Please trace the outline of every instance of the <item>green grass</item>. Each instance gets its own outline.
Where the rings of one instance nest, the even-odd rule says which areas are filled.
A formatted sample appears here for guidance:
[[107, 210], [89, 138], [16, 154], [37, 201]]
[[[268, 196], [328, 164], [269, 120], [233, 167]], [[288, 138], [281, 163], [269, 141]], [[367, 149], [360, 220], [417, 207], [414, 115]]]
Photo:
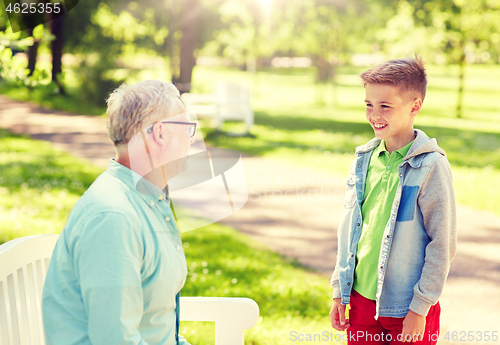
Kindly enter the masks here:
[[82, 161], [76, 159], [65, 152], [54, 150], [50, 143], [41, 141], [32, 141], [27, 138], [14, 135], [0, 128], [0, 243], [22, 236], [34, 233], [58, 233], [62, 228], [69, 212], [78, 198], [92, 183], [97, 173], [102, 170]]
[[[332, 331], [328, 315], [330, 304], [331, 289], [327, 278], [301, 266], [298, 262], [272, 252], [244, 235], [229, 227], [217, 224], [211, 225], [182, 234], [188, 267], [188, 279], [182, 292], [182, 296], [250, 297], [258, 303], [260, 308], [260, 318], [257, 325], [245, 333], [246, 344], [260, 345], [275, 344], [290, 344], [290, 332], [317, 334]], [[77, 200], [103, 170], [64, 152], [53, 149], [50, 143], [30, 139], [26, 137], [14, 135], [0, 128], [0, 243], [22, 236], [46, 233], [60, 233], [71, 209]], [[214, 324], [205, 322], [181, 322], [180, 332], [193, 344], [205, 345], [214, 343]], [[185, 210], [179, 209], [175, 214], [189, 217]]]
[[[290, 260], [268, 250], [231, 228], [215, 224], [183, 234], [184, 247], [188, 261], [189, 278], [182, 292], [183, 296], [216, 296], [251, 297], [258, 303], [261, 317], [257, 326], [246, 332], [246, 344], [289, 344], [291, 331], [319, 333], [330, 330], [328, 314], [330, 306], [331, 289], [328, 285], [328, 279], [302, 268], [298, 262]], [[185, 336], [195, 344], [205, 344], [205, 332], [192, 334], [188, 326], [184, 326]]]

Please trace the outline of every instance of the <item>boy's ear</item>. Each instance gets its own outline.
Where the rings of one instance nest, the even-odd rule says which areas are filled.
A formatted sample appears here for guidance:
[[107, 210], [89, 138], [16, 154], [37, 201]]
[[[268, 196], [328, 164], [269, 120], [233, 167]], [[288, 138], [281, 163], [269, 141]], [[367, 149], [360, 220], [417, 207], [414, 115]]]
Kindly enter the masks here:
[[411, 116], [415, 116], [420, 112], [422, 105], [422, 100], [419, 98], [415, 98], [412, 102], [412, 106], [410, 114]]

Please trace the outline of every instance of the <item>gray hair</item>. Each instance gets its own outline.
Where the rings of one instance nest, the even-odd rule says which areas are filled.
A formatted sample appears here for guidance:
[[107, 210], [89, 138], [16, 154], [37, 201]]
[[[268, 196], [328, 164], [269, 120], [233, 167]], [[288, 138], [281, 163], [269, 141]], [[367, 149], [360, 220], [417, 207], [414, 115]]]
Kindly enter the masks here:
[[[149, 80], [130, 85], [123, 84], [111, 93], [107, 101], [107, 129], [108, 135], [112, 142], [117, 146], [128, 143], [134, 135], [146, 127], [156, 122], [176, 114], [180, 106], [180, 94], [178, 90], [173, 84], [155, 80]], [[179, 102], [175, 102], [177, 98]]]

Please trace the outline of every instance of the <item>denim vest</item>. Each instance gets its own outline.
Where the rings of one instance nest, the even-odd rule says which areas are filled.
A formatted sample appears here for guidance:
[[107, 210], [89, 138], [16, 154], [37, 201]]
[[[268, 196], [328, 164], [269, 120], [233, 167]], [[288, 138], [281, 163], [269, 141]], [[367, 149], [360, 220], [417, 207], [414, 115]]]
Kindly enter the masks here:
[[[425, 229], [423, 216], [418, 203], [419, 192], [423, 182], [435, 160], [443, 156], [444, 152], [436, 144], [434, 149], [415, 155], [422, 145], [430, 146], [429, 139], [422, 131], [416, 130], [417, 136], [404, 161], [398, 168], [399, 181], [390, 216], [384, 231], [378, 264], [376, 302], [376, 316], [405, 317], [411, 306], [426, 313], [428, 306], [436, 303], [443, 286], [436, 286], [437, 295], [433, 292], [429, 298], [420, 296], [427, 306], [419, 306], [420, 301], [414, 301], [414, 289], [421, 279], [426, 257], [426, 248], [431, 239]], [[371, 155], [380, 142], [377, 138], [366, 144], [357, 148], [356, 155], [351, 167], [347, 182], [343, 214], [339, 223], [337, 264], [332, 277], [332, 285], [334, 289], [334, 298], [341, 298], [341, 304], [349, 304], [354, 277], [357, 246], [363, 225], [361, 209], [364, 196], [364, 186]], [[443, 261], [444, 280], [440, 271], [437, 278], [433, 276], [431, 280], [434, 285], [444, 284], [449, 268], [449, 262], [454, 254], [454, 248], [446, 244], [448, 240], [439, 240], [436, 244], [451, 248], [451, 258], [446, 257]]]

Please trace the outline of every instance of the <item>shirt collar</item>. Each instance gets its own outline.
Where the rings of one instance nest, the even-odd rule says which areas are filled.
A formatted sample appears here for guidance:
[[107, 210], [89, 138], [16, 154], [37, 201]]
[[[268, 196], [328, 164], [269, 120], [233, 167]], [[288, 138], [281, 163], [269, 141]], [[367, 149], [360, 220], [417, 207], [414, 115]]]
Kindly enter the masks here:
[[161, 190], [135, 172], [121, 164], [117, 162], [111, 157], [107, 170], [108, 173], [122, 181], [128, 187], [136, 192], [152, 209], [159, 201], [164, 200], [170, 203], [170, 201], [166, 192], [167, 188]]
[[[382, 140], [377, 148], [374, 153], [378, 158], [384, 151], [384, 154], [389, 152], [386, 149], [385, 144], [385, 140]], [[405, 146], [395, 151], [396, 152], [403, 157], [405, 157], [407, 154], [414, 141], [415, 140], [413, 140]]]

